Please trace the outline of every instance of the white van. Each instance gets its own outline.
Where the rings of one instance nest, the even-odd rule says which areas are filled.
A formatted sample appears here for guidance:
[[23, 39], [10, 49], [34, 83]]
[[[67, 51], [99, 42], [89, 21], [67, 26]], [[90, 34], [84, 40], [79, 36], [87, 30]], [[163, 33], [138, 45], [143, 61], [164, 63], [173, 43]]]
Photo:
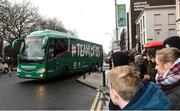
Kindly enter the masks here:
[[9, 72], [8, 66], [7, 62], [6, 64], [2, 58], [0, 58], [0, 72], [7, 73]]

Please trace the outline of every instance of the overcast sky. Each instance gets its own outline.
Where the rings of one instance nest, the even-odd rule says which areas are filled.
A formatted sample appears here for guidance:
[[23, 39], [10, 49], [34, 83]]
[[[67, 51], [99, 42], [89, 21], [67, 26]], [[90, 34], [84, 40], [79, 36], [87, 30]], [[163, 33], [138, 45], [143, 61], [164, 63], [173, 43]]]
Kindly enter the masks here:
[[[115, 24], [115, 13], [114, 0], [30, 0], [33, 4], [35, 6], [39, 8], [39, 12], [42, 16], [46, 16], [47, 18], [56, 17], [63, 23], [66, 29], [75, 30], [81, 39], [93, 42], [100, 44], [102, 44], [105, 51], [107, 53], [110, 49], [112, 38], [114, 34]], [[129, 0], [117, 0], [118, 4], [127, 4], [127, 12], [129, 9]], [[16, 0], [19, 1], [23, 1], [21, 0]], [[108, 33], [110, 34], [105, 34]]]

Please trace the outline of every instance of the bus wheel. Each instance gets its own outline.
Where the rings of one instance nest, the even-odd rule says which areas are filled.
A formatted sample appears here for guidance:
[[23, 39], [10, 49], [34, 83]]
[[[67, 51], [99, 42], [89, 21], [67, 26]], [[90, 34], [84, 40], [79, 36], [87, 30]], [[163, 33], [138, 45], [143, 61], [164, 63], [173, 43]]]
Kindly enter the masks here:
[[68, 75], [68, 69], [65, 67], [63, 67], [61, 73], [63, 77], [64, 75], [64, 77]]

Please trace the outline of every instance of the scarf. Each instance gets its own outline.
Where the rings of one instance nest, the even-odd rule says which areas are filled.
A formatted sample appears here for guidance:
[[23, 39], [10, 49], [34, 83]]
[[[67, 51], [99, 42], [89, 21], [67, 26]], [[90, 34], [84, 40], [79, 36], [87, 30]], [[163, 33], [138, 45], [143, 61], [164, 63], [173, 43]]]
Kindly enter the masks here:
[[156, 77], [156, 83], [160, 85], [172, 85], [178, 82], [179, 82], [180, 78], [180, 58], [178, 58], [173, 64], [171, 68], [163, 75], [159, 75], [157, 72]]

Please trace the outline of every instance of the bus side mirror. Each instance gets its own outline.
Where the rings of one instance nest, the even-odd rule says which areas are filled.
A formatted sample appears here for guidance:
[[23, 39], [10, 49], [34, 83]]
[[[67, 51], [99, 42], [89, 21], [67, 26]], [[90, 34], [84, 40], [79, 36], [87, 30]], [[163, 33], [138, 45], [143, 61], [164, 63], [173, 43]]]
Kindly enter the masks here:
[[14, 51], [17, 47], [17, 44], [20, 43], [24, 42], [24, 39], [15, 39], [12, 44], [12, 48]]
[[43, 50], [46, 46], [48, 41], [48, 37], [46, 37], [43, 39], [42, 48]]

